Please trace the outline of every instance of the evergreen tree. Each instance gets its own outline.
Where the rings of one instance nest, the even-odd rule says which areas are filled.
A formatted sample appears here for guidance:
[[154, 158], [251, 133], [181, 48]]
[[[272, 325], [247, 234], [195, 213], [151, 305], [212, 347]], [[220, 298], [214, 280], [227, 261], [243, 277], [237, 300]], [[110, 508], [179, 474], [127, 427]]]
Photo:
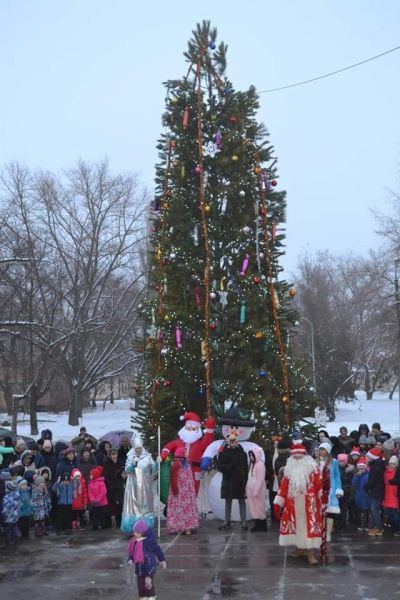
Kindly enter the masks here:
[[256, 120], [258, 99], [254, 86], [245, 92], [235, 91], [226, 74], [226, 44], [216, 44], [217, 32], [205, 21], [194, 30], [185, 55], [189, 68], [183, 79], [166, 81], [166, 111], [163, 116], [164, 131], [158, 145], [160, 161], [156, 168], [156, 194], [151, 206], [151, 249], [149, 259], [149, 297], [143, 308], [145, 328], [145, 374], [141, 380], [138, 405], [139, 419], [148, 443], [154, 440], [155, 426], [160, 423], [164, 440], [175, 436], [180, 415], [186, 410], [217, 416], [224, 411], [224, 401], [232, 400], [254, 414], [262, 433], [280, 430], [294, 423], [299, 415], [299, 403], [305, 413], [304, 377], [299, 385], [299, 375], [286, 356], [287, 326], [296, 319], [290, 305], [291, 290], [286, 282], [280, 279], [281, 268], [279, 261], [284, 251], [285, 192], [278, 190], [276, 163], [266, 128]]

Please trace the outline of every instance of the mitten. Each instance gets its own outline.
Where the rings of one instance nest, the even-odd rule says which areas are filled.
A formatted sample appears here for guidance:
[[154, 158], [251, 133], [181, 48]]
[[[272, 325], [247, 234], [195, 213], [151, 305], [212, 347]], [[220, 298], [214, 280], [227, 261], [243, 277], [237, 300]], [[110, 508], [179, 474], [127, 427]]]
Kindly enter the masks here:
[[214, 417], [210, 416], [206, 418], [205, 425], [206, 430], [212, 430], [212, 432], [215, 428], [216, 422]]

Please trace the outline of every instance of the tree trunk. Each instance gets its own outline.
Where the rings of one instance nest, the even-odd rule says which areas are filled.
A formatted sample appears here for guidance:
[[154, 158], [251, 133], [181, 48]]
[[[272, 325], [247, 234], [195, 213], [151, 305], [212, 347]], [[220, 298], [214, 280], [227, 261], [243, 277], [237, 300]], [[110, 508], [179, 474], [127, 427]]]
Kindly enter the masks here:
[[37, 404], [38, 400], [36, 387], [33, 386], [30, 393], [29, 399], [29, 403], [30, 425], [31, 435], [38, 435], [39, 431], [38, 432], [37, 409]]
[[3, 385], [3, 389], [4, 397], [7, 409], [7, 415], [10, 416], [12, 415], [12, 394], [11, 389], [7, 382]]
[[373, 391], [371, 388], [369, 372], [368, 366], [366, 364], [365, 367], [365, 386], [364, 384], [366, 394], [366, 398], [367, 400], [371, 400], [373, 396]]
[[392, 389], [391, 390], [389, 395], [389, 399], [391, 400], [393, 399], [393, 395], [395, 390], [398, 385], [399, 381], [399, 379], [397, 379], [394, 384]]
[[79, 425], [79, 393], [77, 389], [73, 387], [71, 395], [71, 399], [70, 403], [69, 412], [68, 425], [75, 426]]

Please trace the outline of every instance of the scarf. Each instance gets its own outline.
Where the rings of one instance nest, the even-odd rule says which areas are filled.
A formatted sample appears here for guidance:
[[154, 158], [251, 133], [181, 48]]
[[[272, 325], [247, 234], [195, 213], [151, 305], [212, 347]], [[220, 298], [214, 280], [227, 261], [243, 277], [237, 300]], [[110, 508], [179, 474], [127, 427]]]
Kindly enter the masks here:
[[144, 564], [144, 552], [143, 545], [144, 537], [138, 538], [132, 537], [129, 543], [128, 548], [128, 552], [129, 556], [135, 564]]

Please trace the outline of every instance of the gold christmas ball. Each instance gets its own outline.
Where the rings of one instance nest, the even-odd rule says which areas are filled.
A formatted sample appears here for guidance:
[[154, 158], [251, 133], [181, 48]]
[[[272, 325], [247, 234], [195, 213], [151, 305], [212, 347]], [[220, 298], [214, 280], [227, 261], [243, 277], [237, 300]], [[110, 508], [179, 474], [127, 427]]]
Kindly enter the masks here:
[[255, 334], [255, 338], [259, 340], [262, 339], [264, 339], [265, 335], [262, 331], [257, 331]]
[[206, 205], [204, 208], [205, 213], [209, 214], [211, 211], [211, 207], [210, 205]]
[[295, 289], [294, 287], [289, 290], [289, 295], [292, 299], [293, 298], [296, 296], [297, 292], [296, 287]]
[[254, 167], [254, 172], [257, 176], [258, 175], [261, 173], [261, 168], [259, 166], [255, 166], [257, 167]]
[[231, 158], [232, 160], [233, 161], [238, 161], [239, 156], [238, 158], [238, 156], [234, 154], [234, 156], [233, 154]]
[[164, 321], [168, 322], [170, 319], [169, 315], [166, 314], [164, 317]]

